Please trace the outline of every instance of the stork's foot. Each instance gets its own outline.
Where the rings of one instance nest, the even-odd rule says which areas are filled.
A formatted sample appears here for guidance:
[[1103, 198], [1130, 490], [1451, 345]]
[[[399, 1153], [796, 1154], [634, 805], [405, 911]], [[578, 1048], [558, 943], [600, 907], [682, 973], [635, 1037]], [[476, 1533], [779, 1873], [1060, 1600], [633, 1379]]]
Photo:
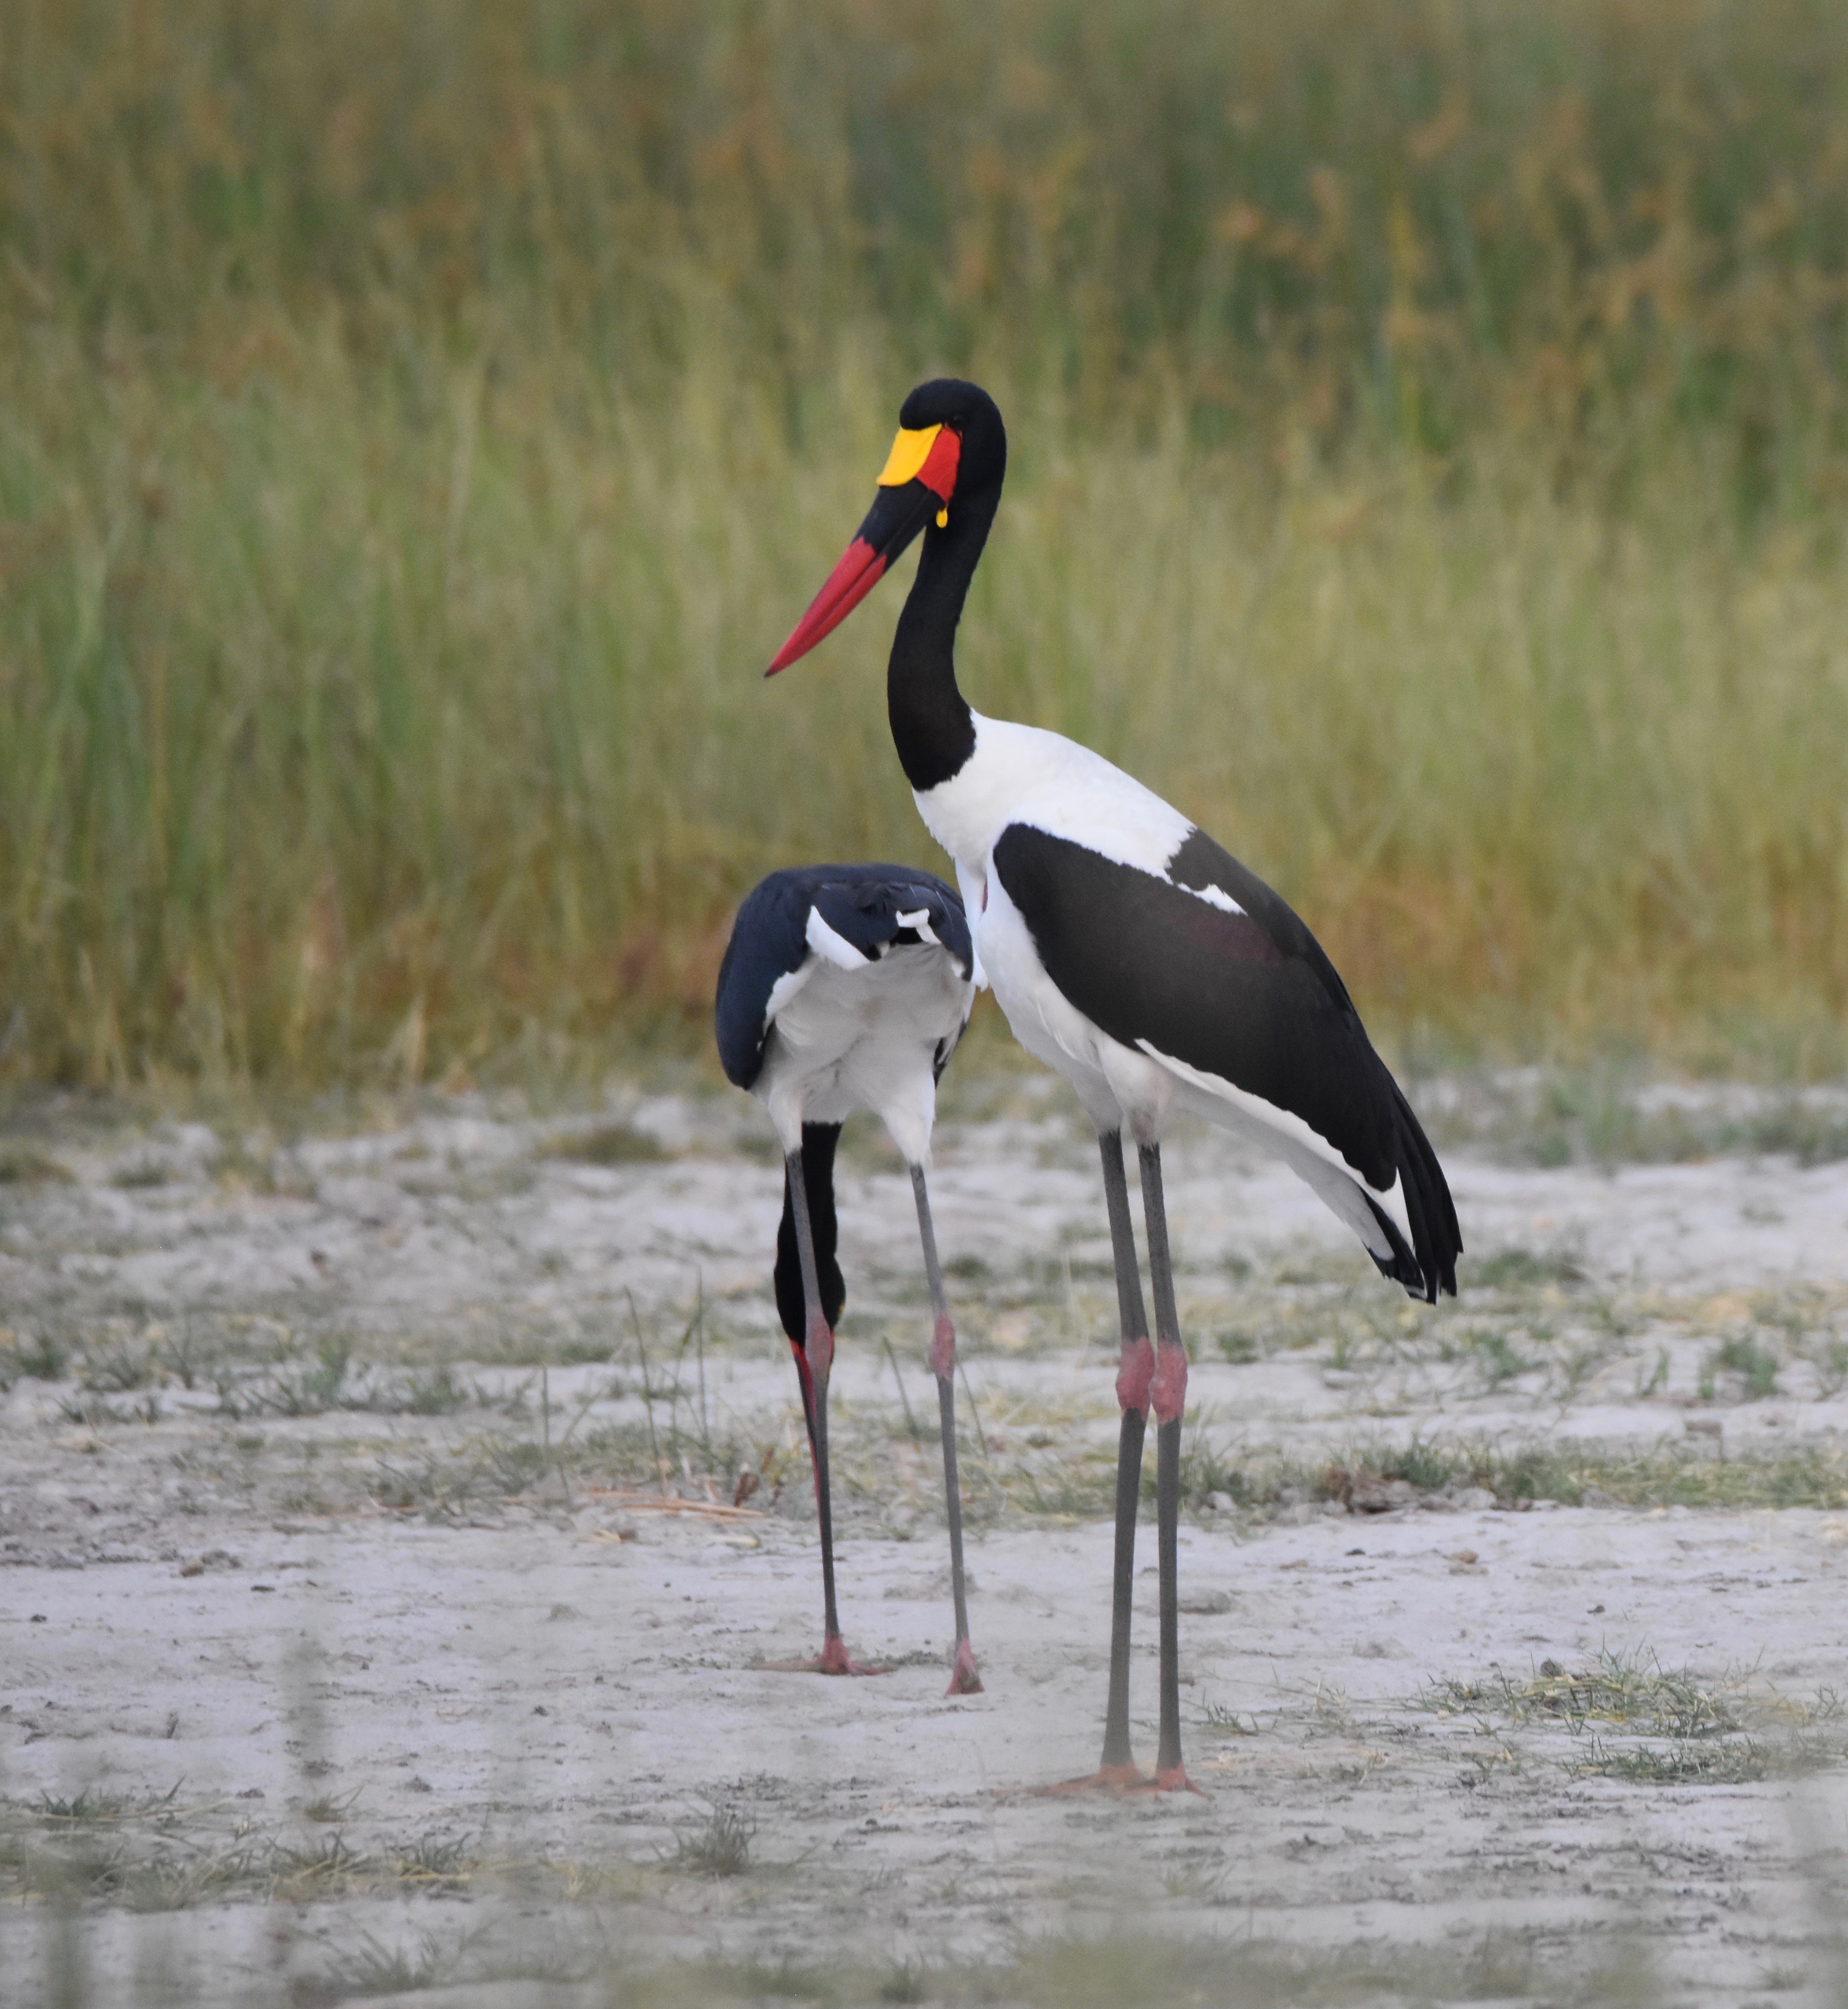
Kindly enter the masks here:
[[890, 1667], [859, 1664], [850, 1658], [842, 1639], [837, 1635], [827, 1639], [820, 1653], [813, 1658], [755, 1663], [755, 1671], [814, 1674], [837, 1676], [873, 1676], [886, 1674], [894, 1671]]
[[1184, 1766], [1177, 1766], [1150, 1777], [1132, 1763], [1104, 1766], [1094, 1773], [1036, 1788], [1028, 1788], [1005, 1797], [1071, 1797], [1096, 1792], [1120, 1798], [1142, 1797], [1176, 1792], [1190, 1793], [1202, 1798], [1210, 1797], [1191, 1783]]
[[970, 1642], [965, 1639], [958, 1642], [948, 1687], [945, 1692], [947, 1696], [971, 1695], [985, 1692]]
[[1191, 1781], [1184, 1765], [1178, 1765], [1159, 1772], [1155, 1778], [1145, 1790], [1155, 1793], [1184, 1792], [1204, 1798], [1211, 1797]]
[[1154, 1782], [1133, 1763], [1103, 1766], [1093, 1773], [1041, 1787], [1017, 1789], [999, 1796], [1046, 1798], [1071, 1797], [1089, 1793], [1101, 1793], [1120, 1797], [1152, 1790]]

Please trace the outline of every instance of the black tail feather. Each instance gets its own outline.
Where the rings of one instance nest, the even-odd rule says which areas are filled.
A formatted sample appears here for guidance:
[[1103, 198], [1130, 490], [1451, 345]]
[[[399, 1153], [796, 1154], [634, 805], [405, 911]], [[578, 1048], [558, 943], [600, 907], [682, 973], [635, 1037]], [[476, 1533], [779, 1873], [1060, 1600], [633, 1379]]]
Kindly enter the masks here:
[[1375, 1221], [1390, 1245], [1391, 1255], [1382, 1256], [1368, 1247], [1368, 1253], [1382, 1274], [1400, 1284], [1411, 1295], [1422, 1296], [1425, 1291], [1425, 1273], [1418, 1259], [1395, 1221], [1365, 1191], [1362, 1194]]
[[1392, 1086], [1395, 1104], [1396, 1155], [1419, 1274], [1414, 1292], [1434, 1304], [1440, 1292], [1456, 1295], [1455, 1264], [1463, 1247], [1453, 1201], [1437, 1157], [1397, 1082]]
[[[802, 1161], [823, 1313], [830, 1330], [837, 1327], [844, 1302], [844, 1281], [837, 1260], [838, 1232], [833, 1175], [841, 1125], [804, 1125], [802, 1136]], [[783, 1215], [778, 1229], [774, 1284], [778, 1314], [788, 1337], [798, 1347], [803, 1344], [806, 1329], [805, 1309], [791, 1196], [786, 1162]]]

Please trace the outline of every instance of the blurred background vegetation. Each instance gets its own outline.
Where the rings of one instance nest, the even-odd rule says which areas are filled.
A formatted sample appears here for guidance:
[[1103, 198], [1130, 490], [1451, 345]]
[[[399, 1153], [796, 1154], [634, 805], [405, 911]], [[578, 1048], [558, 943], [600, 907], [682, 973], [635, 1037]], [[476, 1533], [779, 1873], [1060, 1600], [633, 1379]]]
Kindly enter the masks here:
[[1161, 787], [1283, 889], [1320, 934], [1379, 1029], [1436, 1053], [1636, 1044], [1682, 1061], [1811, 1073], [1843, 1065], [1848, 988], [1848, 28], [1833, 0], [1301, 0], [1290, 7], [1132, 0], [14, 0], [0, 12], [0, 1074], [19, 1082], [487, 1080], [699, 1033], [731, 903], [773, 864], [834, 855], [934, 859], [888, 746], [881, 672], [901, 584], [777, 683], [758, 676], [859, 519], [909, 384], [944, 368], [986, 381], [1011, 422], [1011, 488], [964, 628], [962, 680], [978, 707], [1070, 730]]

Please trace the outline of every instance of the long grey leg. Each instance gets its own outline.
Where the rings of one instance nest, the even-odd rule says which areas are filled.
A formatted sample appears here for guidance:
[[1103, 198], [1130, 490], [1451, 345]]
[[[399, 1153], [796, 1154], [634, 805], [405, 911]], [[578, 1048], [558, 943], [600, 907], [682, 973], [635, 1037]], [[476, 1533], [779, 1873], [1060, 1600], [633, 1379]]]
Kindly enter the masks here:
[[786, 1159], [805, 1307], [805, 1346], [798, 1361], [813, 1461], [824, 1591], [824, 1641], [821, 1664], [826, 1671], [848, 1671], [847, 1659], [838, 1625], [832, 1540], [827, 1423], [827, 1395], [834, 1343], [822, 1307], [802, 1151], [800, 1145]]
[[970, 1642], [967, 1610], [954, 1392], [956, 1334], [947, 1309], [923, 1167], [914, 1163], [910, 1169], [934, 1323], [929, 1363], [937, 1383], [951, 1552], [956, 1647], [948, 1694], [972, 1694], [983, 1692]]
[[1099, 1142], [1119, 1305], [1121, 1349], [1117, 1388], [1121, 1413], [1116, 1497], [1111, 1642], [1106, 1720], [1100, 1770], [1106, 1773], [1131, 1767], [1128, 1699], [1131, 1609], [1135, 1537], [1149, 1386], [1156, 1362], [1149, 1341], [1128, 1198], [1120, 1131], [1101, 1133]]
[[1156, 1781], [1163, 1787], [1188, 1787], [1181, 1744], [1178, 1685], [1177, 1537], [1181, 1422], [1185, 1398], [1188, 1363], [1180, 1335], [1166, 1218], [1159, 1144], [1142, 1146], [1139, 1157], [1159, 1351], [1149, 1400], [1157, 1421], [1158, 1451], [1157, 1497], [1160, 1615], [1159, 1731]]

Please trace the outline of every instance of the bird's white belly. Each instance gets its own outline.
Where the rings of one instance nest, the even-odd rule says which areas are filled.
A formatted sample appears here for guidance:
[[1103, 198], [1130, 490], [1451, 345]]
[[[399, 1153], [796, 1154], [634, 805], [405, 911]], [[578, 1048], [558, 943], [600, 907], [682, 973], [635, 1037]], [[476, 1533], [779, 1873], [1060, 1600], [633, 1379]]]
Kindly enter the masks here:
[[944, 951], [931, 945], [894, 947], [880, 961], [851, 971], [821, 963], [776, 1015], [756, 1093], [768, 1107], [785, 1153], [797, 1148], [803, 1121], [835, 1123], [859, 1108], [879, 1114], [908, 1163], [927, 1164], [934, 1113], [934, 1056], [941, 1042], [957, 1037], [967, 1015], [968, 990]]
[[1167, 1069], [1104, 1033], [1067, 1001], [1044, 968], [1026, 923], [989, 862], [982, 877], [982, 891], [969, 910], [976, 949], [993, 991], [1016, 1037], [1031, 1054], [1071, 1081], [1088, 1114], [1100, 1132], [1126, 1129], [1138, 1143], [1158, 1140], [1173, 1101], [1176, 1082]]

